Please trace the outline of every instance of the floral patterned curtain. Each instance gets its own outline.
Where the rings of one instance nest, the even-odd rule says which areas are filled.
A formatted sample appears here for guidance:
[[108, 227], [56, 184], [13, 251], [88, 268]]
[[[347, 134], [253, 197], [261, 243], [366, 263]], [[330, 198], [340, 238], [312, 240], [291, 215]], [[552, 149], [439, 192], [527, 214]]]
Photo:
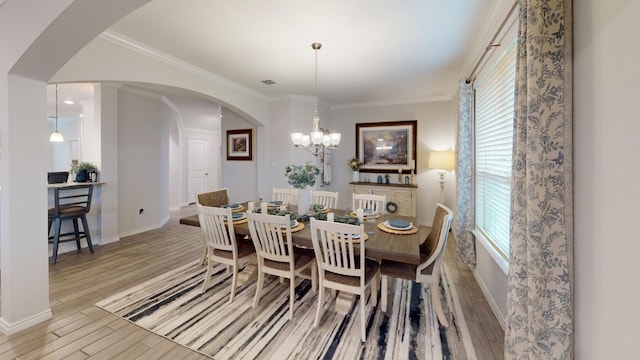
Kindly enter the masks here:
[[460, 95], [459, 112], [459, 122], [458, 127], [456, 172], [457, 180], [457, 209], [454, 227], [454, 231], [457, 247], [456, 252], [458, 260], [470, 264], [476, 264], [476, 259], [474, 237], [471, 232], [473, 224], [473, 170], [472, 166], [473, 158], [473, 129], [472, 124], [473, 120], [472, 107], [472, 84], [463, 79], [460, 82], [459, 91]]
[[505, 359], [573, 359], [573, 270], [572, 129], [572, 0], [520, 0], [514, 131], [510, 233], [510, 252], [507, 303], [507, 318], [505, 340]]

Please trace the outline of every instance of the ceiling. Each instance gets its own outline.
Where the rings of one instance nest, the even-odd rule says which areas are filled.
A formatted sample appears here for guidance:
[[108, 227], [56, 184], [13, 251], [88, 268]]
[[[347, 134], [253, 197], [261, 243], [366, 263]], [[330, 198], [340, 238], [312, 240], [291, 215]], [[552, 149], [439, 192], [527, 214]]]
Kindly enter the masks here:
[[[113, 35], [130, 39], [154, 50], [176, 58], [268, 97], [291, 95], [315, 95], [314, 77], [315, 55], [310, 43], [321, 42], [323, 47], [318, 52], [318, 91], [321, 101], [333, 107], [364, 103], [398, 103], [452, 98], [464, 72], [463, 63], [490, 10], [499, 0], [453, 0], [447, 1], [425, 0], [325, 0], [312, 2], [303, 0], [255, 0], [233, 1], [211, 0], [154, 0], [117, 22], [108, 31]], [[262, 80], [274, 80], [276, 85], [264, 85]]]

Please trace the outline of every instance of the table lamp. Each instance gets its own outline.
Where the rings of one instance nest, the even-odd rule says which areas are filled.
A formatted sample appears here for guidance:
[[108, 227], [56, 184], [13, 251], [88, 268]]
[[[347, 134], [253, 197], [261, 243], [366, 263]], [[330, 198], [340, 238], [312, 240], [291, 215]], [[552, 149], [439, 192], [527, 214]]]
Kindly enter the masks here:
[[431, 151], [429, 154], [427, 167], [432, 169], [436, 169], [441, 170], [439, 173], [439, 179], [441, 190], [441, 203], [444, 204], [445, 203], [444, 196], [444, 186], [445, 182], [444, 178], [446, 170], [455, 170], [455, 151]]

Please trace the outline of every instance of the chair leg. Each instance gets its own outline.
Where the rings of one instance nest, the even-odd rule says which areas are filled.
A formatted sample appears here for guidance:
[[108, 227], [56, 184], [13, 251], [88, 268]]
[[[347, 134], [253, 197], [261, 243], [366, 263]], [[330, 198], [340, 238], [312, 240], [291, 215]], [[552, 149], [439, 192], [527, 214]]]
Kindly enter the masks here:
[[204, 250], [201, 256], [199, 263], [200, 265], [204, 265], [206, 261], [208, 253], [208, 248], [205, 244], [204, 249]]
[[446, 318], [441, 302], [437, 284], [431, 284], [430, 289], [432, 300], [436, 313], [441, 325], [445, 327], [445, 328], [449, 326], [449, 324]]
[[255, 308], [258, 304], [260, 299], [264, 281], [264, 274], [259, 264], [258, 269], [258, 277], [256, 287], [256, 292], [253, 303], [252, 307]]
[[387, 299], [388, 293], [387, 295], [388, 289], [388, 277], [385, 275], [381, 275], [381, 306], [380, 306], [382, 311], [385, 312], [387, 311]]
[[235, 296], [237, 283], [238, 271], [238, 266], [237, 261], [236, 263], [233, 267], [232, 285], [230, 297], [229, 303], [233, 302]]
[[209, 283], [212, 271], [213, 265], [213, 261], [210, 259], [208, 259], [207, 266], [207, 270], [205, 276], [205, 277], [201, 291], [201, 293], [203, 293], [207, 290]]
[[83, 226], [83, 230], [85, 235], [85, 239], [87, 243], [87, 245], [90, 251], [90, 253], [94, 253], [94, 251], [91, 237], [89, 229], [87, 220], [85, 215], [81, 215], [81, 219]]
[[319, 324], [320, 317], [323, 304], [323, 299], [324, 293], [323, 282], [324, 281], [320, 280], [319, 285], [318, 298], [318, 302], [314, 324], [314, 327], [317, 328]]
[[82, 249], [81, 248], [80, 239], [80, 235], [78, 222], [78, 218], [76, 217], [72, 219], [72, 221], [74, 230], [74, 234], [77, 247], [78, 250]]
[[315, 259], [312, 265], [311, 264], [311, 268], [312, 280], [311, 278], [312, 284], [312, 290], [315, 292], [317, 292], [318, 288], [318, 270], [316, 262], [315, 263]]
[[289, 319], [290, 321], [293, 317], [295, 300], [295, 275], [292, 270], [291, 273], [291, 278], [289, 279], [290, 283], [290, 304], [289, 315]]
[[361, 326], [361, 339], [363, 343], [366, 342], [366, 306], [365, 291], [363, 291], [360, 295]]
[[60, 232], [61, 224], [61, 219], [56, 217], [55, 222], [54, 233], [53, 248], [52, 255], [51, 264], [55, 264], [57, 260], [57, 256], [59, 241]]
[[378, 286], [380, 279], [380, 273], [378, 272], [374, 277], [372, 281], [371, 288], [371, 295], [372, 299], [371, 302], [373, 307], [377, 306], [378, 290]]

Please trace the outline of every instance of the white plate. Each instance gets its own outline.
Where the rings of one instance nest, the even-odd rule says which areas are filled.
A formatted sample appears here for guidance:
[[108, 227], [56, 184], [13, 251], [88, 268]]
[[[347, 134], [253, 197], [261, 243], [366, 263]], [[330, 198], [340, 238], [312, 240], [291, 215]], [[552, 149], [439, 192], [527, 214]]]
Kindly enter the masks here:
[[[293, 220], [291, 223], [291, 228], [293, 228], [298, 225], [298, 221], [297, 220]], [[287, 227], [284, 225], [281, 226], [283, 229]]]
[[402, 231], [408, 230], [412, 229], [413, 226], [411, 222], [408, 227], [403, 228], [395, 227], [391, 225], [390, 225], [388, 221], [385, 221], [384, 224], [387, 227], [391, 229]]

